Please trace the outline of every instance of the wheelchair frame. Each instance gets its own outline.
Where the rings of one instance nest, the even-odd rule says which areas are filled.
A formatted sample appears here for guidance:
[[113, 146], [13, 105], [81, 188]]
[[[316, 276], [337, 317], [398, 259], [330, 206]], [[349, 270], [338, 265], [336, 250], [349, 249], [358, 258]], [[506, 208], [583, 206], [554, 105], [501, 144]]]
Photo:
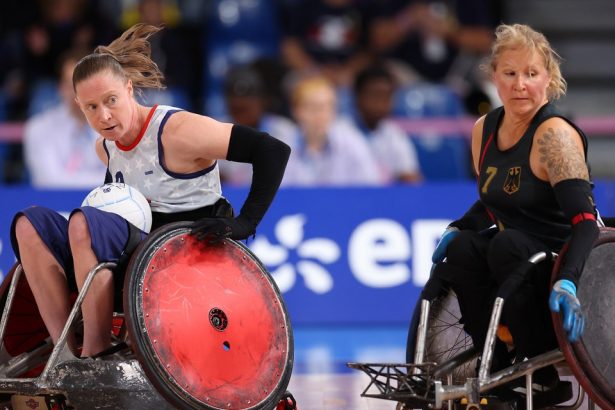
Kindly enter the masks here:
[[[68, 335], [77, 322], [82, 303], [96, 274], [104, 269], [114, 269], [116, 263], [100, 263], [91, 270], [72, 308], [63, 330], [56, 344], [51, 351], [43, 370], [38, 377], [26, 378], [11, 377], [23, 370], [35, 365], [45, 359], [28, 352], [16, 357], [0, 367], [0, 393], [12, 395], [39, 396], [64, 396], [77, 408], [94, 408], [113, 409], [117, 408], [146, 409], [153, 408], [172, 409], [148, 381], [138, 360], [113, 360], [105, 361], [89, 359], [83, 360], [74, 356], [67, 344]], [[20, 264], [14, 271], [0, 323], [0, 350], [4, 350], [4, 337], [17, 286], [23, 271]], [[44, 351], [49, 345], [38, 348]]]
[[[79, 292], [56, 344], [52, 347], [49, 337], [39, 346], [13, 357], [5, 345], [5, 336], [20, 280], [25, 278], [21, 265], [16, 264], [10, 274], [12, 274], [0, 322], [0, 395], [3, 402], [14, 396], [24, 396], [30, 400], [38, 399], [55, 400], [55, 409], [73, 408], [80, 409], [175, 409], [175, 404], [181, 408], [195, 408], [218, 409], [218, 404], [209, 404], [209, 397], [202, 398], [203, 404], [198, 403], [198, 398], [189, 395], [187, 391], [172, 401], [155, 382], [151, 381], [147, 366], [157, 366], [151, 363], [142, 364], [139, 350], [132, 346], [130, 356], [117, 354], [103, 360], [78, 358], [72, 352], [67, 342], [70, 332], [75, 329], [80, 317], [80, 310], [86, 295], [96, 275], [104, 269], [114, 269], [117, 265], [109, 261], [97, 265], [89, 272], [82, 288]], [[243, 267], [246, 263], [251, 266], [249, 271], [270, 293], [271, 301], [263, 299], [263, 304], [270, 303], [282, 312], [287, 321], [274, 327], [283, 329], [288, 338], [287, 360], [280, 364], [280, 378], [274, 391], [269, 392], [265, 398], [254, 397], [246, 403], [239, 406], [245, 410], [253, 410], [271, 407], [283, 410], [296, 410], [296, 402], [290, 393], [285, 391], [292, 368], [292, 331], [279, 291], [261, 263], [243, 245], [226, 239], [232, 243], [224, 245], [237, 250], [232, 256], [242, 261], [223, 266], [232, 269], [236, 266], [242, 266], [240, 271], [235, 270], [233, 275], [244, 275]], [[128, 270], [132, 270], [132, 264], [144, 266], [148, 271], [153, 268], [147, 263], [159, 250], [166, 255], [172, 253], [171, 246], [181, 249], [188, 228], [182, 223], [171, 225], [144, 241], [135, 252]], [[28, 371], [40, 368], [44, 364], [42, 371], [36, 378], [23, 375]], [[239, 322], [244, 313], [238, 309], [233, 323]], [[120, 342], [128, 343], [127, 334], [120, 335]], [[230, 399], [222, 408], [231, 407]], [[123, 326], [133, 329], [125, 320]], [[147, 328], [138, 326], [144, 332], [148, 332]], [[217, 396], [213, 396], [212, 401], [221, 399]], [[171, 241], [163, 243], [170, 237]]]
[[[420, 408], [425, 409], [441, 409], [447, 402], [449, 410], [453, 408], [454, 401], [458, 400], [470, 410], [481, 409], [486, 403], [481, 394], [518, 378], [525, 377], [525, 387], [527, 392], [532, 392], [533, 374], [537, 370], [550, 365], [567, 363], [561, 349], [549, 351], [491, 374], [489, 370], [491, 366], [497, 335], [497, 330], [505, 300], [501, 297], [497, 297], [493, 307], [484, 347], [482, 352], [478, 377], [467, 377], [464, 384], [454, 384], [452, 375], [453, 371], [480, 354], [475, 348], [468, 349], [441, 363], [424, 362], [430, 309], [432, 302], [426, 299], [421, 299], [419, 322], [417, 328], [414, 364], [371, 363], [347, 363], [350, 368], [361, 370], [370, 377], [370, 381], [360, 396], [398, 401], [400, 405], [398, 409]], [[555, 406], [555, 408], [565, 410], [574, 410], [580, 407], [585, 397], [585, 393], [579, 384], [576, 401], [570, 406]], [[533, 264], [558, 257], [555, 253], [549, 254], [541, 251], [530, 258], [529, 262]], [[526, 394], [526, 410], [533, 410], [533, 394]], [[589, 410], [595, 409], [594, 403], [589, 399]], [[437, 380], [446, 376], [447, 383]]]

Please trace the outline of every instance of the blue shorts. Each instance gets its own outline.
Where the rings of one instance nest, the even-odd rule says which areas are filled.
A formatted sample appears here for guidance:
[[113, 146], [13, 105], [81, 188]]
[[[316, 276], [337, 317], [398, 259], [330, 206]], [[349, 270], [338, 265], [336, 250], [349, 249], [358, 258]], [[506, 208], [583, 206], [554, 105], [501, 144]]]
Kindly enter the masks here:
[[[127, 249], [127, 245], [132, 245], [135, 241], [129, 241], [131, 235], [140, 235], [139, 240], [143, 240], [148, 234], [130, 227], [129, 223], [119, 215], [103, 211], [93, 207], [85, 206], [72, 211], [71, 216], [78, 212], [83, 214], [87, 222], [91, 238], [92, 249], [99, 262], [112, 262], [116, 263], [123, 262], [136, 246], [129, 246], [133, 249]], [[11, 226], [11, 243], [16, 259], [20, 260], [19, 249], [15, 234], [15, 224], [18, 217], [25, 216], [34, 227], [42, 240], [63, 269], [68, 281], [69, 289], [76, 291], [77, 289], [74, 272], [73, 260], [68, 239], [68, 220], [57, 212], [48, 208], [40, 206], [33, 206], [16, 213]], [[123, 287], [126, 264], [122, 263], [114, 271], [114, 286], [117, 294]]]

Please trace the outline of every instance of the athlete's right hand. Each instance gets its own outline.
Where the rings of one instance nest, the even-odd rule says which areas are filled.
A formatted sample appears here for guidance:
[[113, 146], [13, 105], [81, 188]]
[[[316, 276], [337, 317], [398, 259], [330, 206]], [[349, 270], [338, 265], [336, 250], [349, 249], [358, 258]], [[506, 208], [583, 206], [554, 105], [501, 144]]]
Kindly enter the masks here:
[[432, 256], [432, 262], [435, 264], [443, 261], [446, 256], [448, 246], [453, 239], [458, 235], [460, 231], [457, 227], [450, 226], [446, 228], [446, 229], [440, 239]]
[[199, 219], [191, 224], [191, 234], [195, 236], [200, 240], [206, 240], [211, 243], [215, 243], [220, 241], [225, 238], [240, 240], [246, 239], [255, 233], [255, 229], [249, 221], [241, 216], [236, 218], [228, 217], [211, 217]]

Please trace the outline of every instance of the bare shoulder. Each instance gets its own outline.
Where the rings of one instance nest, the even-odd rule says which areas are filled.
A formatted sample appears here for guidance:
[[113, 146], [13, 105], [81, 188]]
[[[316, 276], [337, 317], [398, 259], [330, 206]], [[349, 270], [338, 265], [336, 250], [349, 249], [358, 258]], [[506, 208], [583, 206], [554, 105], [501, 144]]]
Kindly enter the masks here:
[[535, 145], [538, 150], [538, 154], [540, 166], [545, 169], [552, 186], [563, 180], [568, 179], [589, 179], [589, 175], [585, 160], [583, 143], [580, 135], [568, 122], [561, 118], [556, 117], [549, 119], [540, 125], [535, 134], [534, 141]]
[[163, 143], [166, 149], [174, 149], [185, 154], [194, 155], [201, 158], [217, 159], [225, 157], [228, 146], [232, 124], [218, 121], [210, 117], [186, 111], [180, 111], [170, 116], [165, 126], [163, 133]]
[[474, 167], [475, 172], [478, 172], [479, 163], [480, 159], [480, 152], [482, 140], [482, 136], [485, 119], [485, 114], [477, 120], [473, 126], [472, 130], [471, 141], [471, 145], [472, 155]]
[[205, 127], [208, 129], [215, 128], [220, 122], [210, 117], [203, 115], [187, 111], [178, 111], [169, 117], [165, 126], [165, 131], [169, 131], [172, 133], [181, 132], [181, 131], [185, 132], [197, 128]]
[[486, 116], [487, 115], [484, 115], [479, 118], [476, 121], [473, 126], [472, 131], [472, 135], [473, 139], [477, 138], [480, 141], [482, 138], [482, 133]]

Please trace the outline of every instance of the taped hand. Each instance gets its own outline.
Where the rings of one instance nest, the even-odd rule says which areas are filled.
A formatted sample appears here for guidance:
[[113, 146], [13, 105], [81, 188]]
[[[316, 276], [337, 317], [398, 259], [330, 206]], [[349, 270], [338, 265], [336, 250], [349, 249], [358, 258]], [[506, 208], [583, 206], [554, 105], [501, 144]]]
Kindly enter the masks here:
[[246, 239], [255, 233], [255, 229], [249, 221], [243, 219], [241, 215], [236, 218], [226, 218], [222, 217], [214, 218], [202, 218], [192, 223], [191, 228], [191, 234], [196, 236], [200, 240], [207, 240], [211, 243], [217, 242], [225, 238], [240, 240]]
[[446, 256], [447, 248], [450, 243], [459, 233], [459, 229], [455, 227], [448, 226], [440, 239], [432, 256], [432, 262], [435, 264], [443, 261]]
[[563, 318], [563, 327], [568, 334], [568, 340], [572, 343], [577, 341], [583, 333], [585, 320], [584, 316], [581, 310], [580, 302], [576, 296], [576, 287], [573, 282], [563, 279], [557, 281], [554, 285], [549, 300], [549, 306], [552, 312], [562, 312]]

